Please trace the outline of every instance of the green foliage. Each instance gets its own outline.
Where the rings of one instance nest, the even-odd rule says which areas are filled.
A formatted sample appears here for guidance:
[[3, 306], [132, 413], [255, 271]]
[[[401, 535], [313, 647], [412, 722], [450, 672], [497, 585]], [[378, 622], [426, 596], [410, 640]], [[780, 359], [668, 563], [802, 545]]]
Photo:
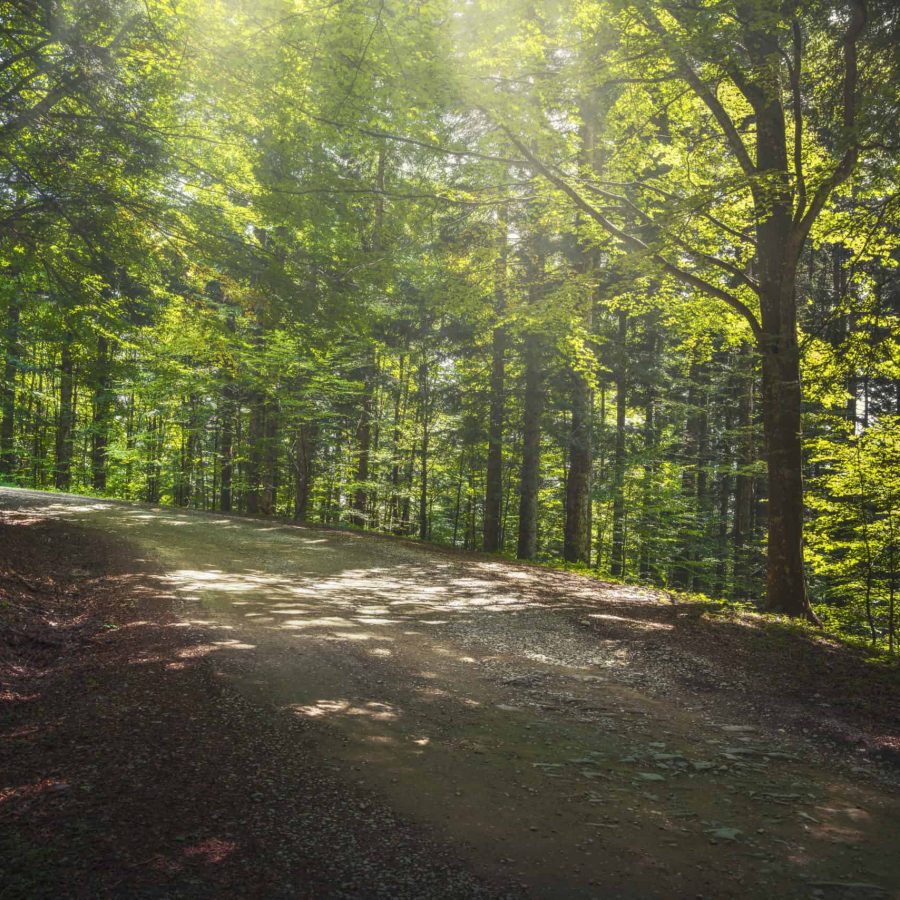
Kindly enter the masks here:
[[858, 634], [867, 632], [871, 642], [894, 650], [898, 623], [897, 595], [900, 584], [900, 492], [897, 475], [900, 470], [900, 416], [885, 416], [861, 434], [850, 434], [844, 442], [821, 439], [814, 446], [814, 461], [818, 473], [808, 499], [814, 518], [809, 537], [810, 557], [814, 573], [823, 583], [822, 599], [829, 605], [828, 619], [842, 630]]

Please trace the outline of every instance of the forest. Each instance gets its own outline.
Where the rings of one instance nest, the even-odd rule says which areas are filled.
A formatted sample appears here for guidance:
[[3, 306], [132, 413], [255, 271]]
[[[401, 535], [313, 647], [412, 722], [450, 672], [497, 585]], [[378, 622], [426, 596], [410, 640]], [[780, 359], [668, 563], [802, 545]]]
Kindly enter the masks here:
[[16, 0], [0, 4], [0, 475], [3, 484], [376, 532], [557, 566], [817, 623], [884, 654], [896, 654], [900, 637], [900, 403], [899, 6], [892, 0]]

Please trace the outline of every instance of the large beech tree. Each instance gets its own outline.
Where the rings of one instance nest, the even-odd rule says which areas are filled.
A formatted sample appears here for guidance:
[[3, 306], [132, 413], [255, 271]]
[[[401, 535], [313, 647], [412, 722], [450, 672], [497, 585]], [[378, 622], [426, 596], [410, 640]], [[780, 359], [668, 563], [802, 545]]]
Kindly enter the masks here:
[[877, 156], [884, 148], [872, 137], [881, 133], [892, 106], [881, 103], [880, 89], [889, 72], [891, 13], [884, 5], [873, 18], [865, 0], [810, 4], [760, 0], [706, 4], [625, 0], [616, 12], [620, 28], [619, 47], [606, 59], [599, 83], [628, 83], [605, 125], [614, 157], [606, 169], [619, 171], [618, 178], [597, 179], [591, 171], [551, 159], [501, 109], [495, 116], [522, 159], [632, 254], [675, 280], [684, 303], [699, 295], [719, 301], [745, 321], [762, 362], [762, 404], [768, 477], [768, 558], [766, 603], [768, 610], [815, 619], [807, 597], [803, 558], [802, 397], [798, 340], [798, 267], [811, 232], [837, 190], [856, 172], [865, 153]]

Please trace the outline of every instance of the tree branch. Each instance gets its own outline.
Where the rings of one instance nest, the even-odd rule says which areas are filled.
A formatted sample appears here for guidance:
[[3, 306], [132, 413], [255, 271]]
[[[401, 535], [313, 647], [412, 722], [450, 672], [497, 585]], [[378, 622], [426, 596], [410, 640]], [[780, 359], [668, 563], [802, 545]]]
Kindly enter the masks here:
[[[83, 70], [72, 74], [65, 78], [52, 89], [36, 104], [15, 117], [0, 130], [0, 139], [7, 139], [38, 119], [75, 90], [82, 84], [90, 79], [93, 73]], [[108, 54], [116, 50], [135, 25], [142, 17], [135, 14], [126, 21], [108, 44], [99, 48]]]
[[516, 148], [534, 169], [572, 200], [576, 207], [589, 216], [625, 247], [647, 253], [668, 274], [685, 284], [722, 301], [746, 320], [755, 338], [760, 342], [763, 338], [762, 328], [754, 313], [743, 301], [715, 285], [677, 266], [652, 249], [642, 240], [620, 228], [588, 201], [563, 178], [540, 160], [505, 125], [501, 128]]
[[[756, 293], [760, 294], [760, 285], [739, 267], [730, 261], [694, 248], [685, 240], [673, 234], [672, 238], [675, 242], [679, 246], [695, 259], [702, 261], [721, 269], [736, 278]], [[611, 199], [622, 203], [634, 212], [645, 224], [652, 225], [656, 224], [650, 215], [643, 210], [627, 197], [609, 193], [587, 182], [583, 182], [588, 189], [606, 199]]]
[[[751, 236], [729, 225], [702, 208], [691, 207], [688, 211], [699, 215], [724, 232], [741, 241], [755, 248], [756, 242]], [[684, 203], [689, 199], [665, 190], [657, 185], [653, 185], [643, 181], [637, 180], [629, 182], [604, 181], [603, 183], [618, 187], [637, 187], [657, 194], [666, 200], [678, 203]]]
[[813, 195], [808, 208], [793, 228], [792, 241], [797, 252], [805, 241], [815, 221], [834, 190], [851, 175], [858, 161], [860, 145], [855, 130], [857, 122], [857, 95], [859, 75], [858, 68], [857, 42], [866, 26], [868, 18], [866, 0], [850, 0], [851, 18], [843, 40], [844, 54], [844, 69], [842, 121], [845, 138], [848, 142], [846, 150], [830, 176], [821, 183]]
[[795, 19], [792, 25], [792, 61], [788, 66], [792, 95], [792, 104], [794, 123], [794, 165], [797, 190], [797, 206], [795, 216], [795, 221], [800, 220], [805, 212], [806, 200], [806, 188], [803, 167], [802, 151], [803, 145], [803, 118], [801, 84], [802, 52], [802, 38], [799, 22]]
[[663, 47], [699, 99], [706, 105], [719, 125], [744, 174], [750, 179], [751, 189], [756, 190], [753, 179], [757, 172], [756, 168], [734, 122], [714, 92], [702, 79], [694, 69], [686, 55], [652, 11], [641, 2], [640, 11], [648, 27], [659, 39]]

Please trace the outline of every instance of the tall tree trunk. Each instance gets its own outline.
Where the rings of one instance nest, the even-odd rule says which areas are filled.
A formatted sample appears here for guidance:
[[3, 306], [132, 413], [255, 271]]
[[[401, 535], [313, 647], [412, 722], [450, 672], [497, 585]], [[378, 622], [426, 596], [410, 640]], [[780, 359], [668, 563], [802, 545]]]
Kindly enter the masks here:
[[92, 487], [100, 493], [105, 493], [107, 485], [107, 450], [113, 410], [113, 396], [111, 378], [111, 350], [107, 338], [101, 334], [97, 340], [97, 351], [94, 376], [95, 381], [92, 402], [91, 453], [91, 465]]
[[[35, 436], [41, 432], [43, 426], [41, 413], [42, 406], [37, 397], [37, 390], [36, 386], [38, 379], [44, 377], [37, 371], [39, 367], [36, 350], [31, 351], [31, 370], [28, 380], [26, 395], [27, 399], [23, 417], [23, 435], [31, 436], [31, 443], [33, 448], [36, 440]], [[15, 432], [13, 432], [13, 440], [12, 447], [14, 458], [14, 472], [18, 467], [18, 460], [15, 455]], [[32, 479], [37, 460], [31, 459]], [[36, 486], [36, 482], [31, 482]]]
[[503, 499], [503, 436], [505, 412], [505, 371], [506, 331], [502, 324], [502, 317], [504, 313], [507, 271], [507, 225], [505, 217], [501, 217], [499, 224], [501, 231], [501, 245], [495, 270], [494, 301], [495, 324], [492, 333], [490, 396], [483, 541], [485, 552], [496, 552], [501, 549], [501, 522]]
[[199, 455], [198, 451], [199, 447], [197, 417], [197, 397], [191, 394], [187, 399], [187, 421], [181, 427], [181, 437], [179, 455], [179, 465], [176, 477], [175, 492], [175, 504], [180, 507], [190, 507], [194, 494], [194, 469], [195, 461]]
[[781, 340], [773, 341], [762, 357], [763, 385], [763, 416], [767, 455], [768, 495], [768, 554], [766, 608], [770, 611], [815, 620], [806, 592], [803, 556], [803, 496], [801, 422], [801, 401], [799, 354], [795, 336], [789, 342], [783, 334]]
[[[377, 375], [378, 361], [373, 352], [369, 351], [369, 357], [362, 366], [363, 390], [359, 418], [356, 431], [357, 452], [356, 459], [355, 484], [351, 501], [350, 520], [359, 527], [368, 527], [371, 498], [369, 493], [370, 457], [372, 452], [373, 414], [375, 407], [375, 383]], [[382, 141], [378, 150], [373, 194], [374, 204], [371, 233], [363, 236], [363, 247], [375, 255], [376, 259], [384, 250], [385, 181], [387, 157], [386, 144]]]
[[34, 420], [33, 436], [31, 444], [31, 481], [36, 487], [43, 488], [46, 482], [44, 459], [48, 423], [47, 419], [46, 406], [43, 400], [44, 371], [40, 369], [38, 376], [37, 395], [38, 397]]
[[389, 527], [393, 534], [403, 534], [402, 523], [400, 490], [402, 453], [401, 446], [401, 425], [406, 414], [409, 392], [409, 374], [406, 367], [406, 353], [400, 355], [398, 380], [394, 397], [392, 444], [391, 493], [389, 515]]
[[564, 560], [590, 564], [590, 510], [592, 455], [592, 398], [589, 384], [583, 373], [572, 371], [570, 375], [572, 385], [571, 400], [571, 426], [569, 438], [568, 471], [566, 482], [565, 524], [564, 533]]
[[519, 524], [517, 550], [517, 557], [521, 559], [533, 559], [537, 550], [537, 531], [538, 497], [540, 482], [540, 462], [541, 420], [543, 409], [542, 357], [540, 336], [530, 332], [525, 338], [525, 374], [523, 440], [523, 453], [520, 474], [519, 497]]
[[451, 546], [456, 547], [457, 543], [460, 516], [466, 456], [465, 451], [459, 453], [459, 462], [457, 476], [457, 486], [455, 498]]
[[504, 374], [503, 351], [499, 346], [502, 340], [501, 329], [494, 329], [493, 341], [490, 414], [488, 438], [483, 544], [485, 552], [497, 552], [501, 546], [501, 522], [503, 495], [503, 446], [502, 442], [504, 415], [503, 386]]
[[[565, 484], [563, 555], [566, 561], [590, 564], [591, 550], [591, 479], [593, 460], [593, 436], [592, 432], [593, 400], [590, 384], [585, 374], [577, 365], [572, 365], [568, 374], [571, 394], [571, 423], [568, 446], [567, 472]], [[598, 105], [599, 95], [595, 93], [581, 100], [581, 126], [579, 130], [581, 164], [599, 174], [602, 169], [602, 161], [596, 139], [596, 129], [600, 118]], [[598, 255], [592, 246], [580, 242], [575, 251], [574, 267], [587, 283], [598, 269]], [[592, 332], [595, 287], [591, 284], [585, 284], [584, 308], [579, 317], [587, 335]], [[576, 218], [576, 228], [580, 221], [580, 212]]]
[[422, 406], [422, 434], [420, 463], [421, 469], [419, 499], [419, 539], [425, 541], [429, 536], [428, 497], [428, 478], [430, 427], [430, 393], [428, 366], [423, 351], [423, 358], [419, 372], [420, 393]]
[[[523, 404], [523, 445], [519, 484], [519, 514], [517, 548], [517, 558], [530, 559], [536, 555], [538, 538], [537, 526], [540, 479], [541, 425], [544, 402], [543, 367], [543, 339], [537, 331], [530, 330], [525, 334], [523, 351], [525, 376]], [[527, 264], [529, 305], [535, 306], [544, 290], [544, 258], [541, 252], [529, 247]]]
[[374, 402], [374, 386], [376, 362], [373, 358], [366, 366], [363, 375], [363, 392], [359, 419], [356, 431], [357, 453], [357, 465], [354, 479], [355, 483], [351, 514], [352, 521], [363, 528], [367, 522], [369, 494], [368, 486], [372, 433], [372, 418]]
[[131, 486], [133, 482], [133, 457], [135, 446], [135, 392], [133, 388], [128, 396], [127, 405], [126, 428], [125, 443], [127, 461], [125, 465], [125, 481], [128, 488], [126, 495], [127, 499], [132, 499], [133, 495], [131, 490]]
[[717, 524], [717, 555], [715, 573], [714, 594], [718, 597], [725, 597], [727, 593], [729, 549], [728, 537], [729, 527], [729, 511], [732, 494], [732, 463], [734, 452], [731, 442], [731, 432], [733, 420], [732, 410], [730, 406], [725, 409], [723, 428], [724, 435], [721, 449], [720, 468], [717, 481], [718, 495]]
[[[765, 23], [766, 30], [752, 35], [751, 57], [758, 68], [757, 83], [764, 85], [760, 98], [754, 102], [756, 117], [756, 167], [761, 177], [756, 188], [757, 225], [756, 229], [761, 325], [758, 341], [762, 362], [762, 400], [768, 481], [767, 610], [817, 621], [808, 601], [803, 558], [803, 499], [800, 358], [797, 335], [796, 277], [805, 235], [793, 223], [793, 197], [789, 166], [785, 112], [781, 100], [777, 38]], [[853, 87], [844, 95], [846, 120], [853, 121]], [[853, 17], [862, 16], [860, 28], [865, 25], [865, 8], [859, 3]], [[855, 63], [855, 45], [852, 41], [844, 47]]]
[[[232, 511], [233, 505], [235, 418], [238, 414], [238, 399], [239, 389], [234, 379], [234, 361], [227, 355], [222, 363], [221, 372], [223, 383], [219, 406], [218, 415], [221, 432], [219, 447], [220, 473], [219, 507], [222, 512], [228, 513]], [[236, 334], [236, 314], [233, 306], [227, 306], [226, 311], [226, 333], [230, 337]], [[218, 282], [211, 282], [206, 288], [214, 300], [224, 304], [225, 296]]]
[[708, 412], [710, 371], [707, 364], [702, 364], [697, 370], [695, 419], [694, 426], [696, 455], [695, 459], [696, 473], [695, 482], [696, 492], [693, 499], [694, 513], [694, 534], [690, 539], [686, 548], [692, 571], [691, 583], [695, 591], [708, 592], [710, 586], [707, 569], [703, 562], [709, 536], [709, 527], [711, 518], [709, 464], [709, 416]]
[[[752, 471], [755, 460], [754, 419], [754, 393], [755, 379], [751, 361], [749, 371], [736, 373], [737, 439], [738, 443], [733, 534], [734, 556], [734, 572], [732, 596], [736, 599], [747, 599], [751, 594], [750, 551], [753, 529], [753, 509], [754, 479]], [[744, 345], [741, 355], [749, 358], [750, 345]]]
[[158, 435], [161, 425], [159, 415], [152, 415], [148, 421], [147, 436], [148, 457], [146, 468], [146, 494], [148, 503], [155, 504], [160, 501], [161, 487], [160, 439]]
[[760, 349], [762, 361], [762, 401], [768, 483], [768, 524], [766, 608], [770, 611], [816, 620], [807, 597], [803, 556], [803, 500], [800, 360], [796, 329], [795, 275], [789, 260], [785, 258], [786, 225], [776, 228], [765, 223], [759, 227], [759, 255], [761, 268], [763, 337]]
[[408, 535], [412, 534], [411, 496], [415, 458], [415, 449], [411, 448], [409, 452], [404, 470], [404, 483], [406, 486], [406, 491], [403, 496], [400, 506], [400, 517], [396, 532], [401, 535]]
[[616, 429], [613, 467], [614, 469], [611, 564], [610, 571], [613, 577], [624, 577], [626, 570], [625, 523], [625, 498], [624, 494], [625, 472], [625, 433], [627, 406], [627, 381], [628, 371], [626, 355], [626, 347], [628, 320], [626, 312], [621, 309], [618, 313], [615, 369], [616, 391]]
[[656, 517], [654, 512], [653, 475], [656, 462], [655, 457], [657, 440], [655, 371], [659, 341], [657, 316], [653, 316], [648, 323], [649, 337], [648, 370], [647, 375], [648, 379], [645, 406], [644, 435], [644, 451], [645, 457], [642, 492], [641, 528], [642, 532], [639, 571], [642, 580], [651, 580], [653, 573], [653, 543], [650, 536], [655, 531], [654, 522]]
[[320, 523], [325, 524], [340, 520], [340, 482], [342, 478], [343, 432], [339, 430], [336, 434], [334, 443], [330, 449], [328, 463], [328, 479], [324, 501], [320, 508], [319, 517]]
[[174, 502], [177, 507], [182, 507], [187, 505], [187, 498], [189, 492], [187, 488], [188, 477], [187, 468], [187, 454], [186, 427], [182, 426], [180, 432], [180, 438], [178, 462], [178, 466], [176, 471], [174, 489]]
[[697, 394], [699, 405], [697, 412], [697, 481], [696, 504], [701, 523], [705, 528], [709, 510], [710, 481], [708, 467], [710, 462], [709, 455], [709, 372], [708, 366], [703, 366], [700, 371], [700, 377]]
[[272, 399], [268, 398], [264, 407], [265, 420], [263, 430], [263, 438], [260, 499], [260, 514], [268, 516], [276, 512], [278, 481], [278, 432], [279, 420], [277, 403]]
[[[563, 555], [566, 561], [590, 564], [591, 548], [590, 518], [591, 504], [591, 479], [593, 460], [593, 398], [590, 384], [585, 373], [576, 366], [571, 366], [568, 374], [571, 394], [571, 420], [568, 445], [567, 475], [565, 485], [565, 505]], [[585, 299], [585, 308], [580, 317], [586, 333], [590, 335], [593, 325], [593, 289]], [[595, 268], [594, 255], [590, 249], [580, 248], [580, 267], [584, 275], [589, 276]]]
[[265, 427], [265, 398], [260, 391], [254, 389], [251, 394], [249, 402], [250, 406], [250, 416], [248, 434], [248, 444], [246, 468], [246, 490], [244, 506], [244, 511], [251, 515], [257, 515], [260, 511], [262, 462]]
[[58, 490], [68, 490], [71, 485], [71, 470], [74, 441], [75, 410], [73, 401], [74, 381], [74, 366], [72, 352], [73, 335], [67, 331], [62, 345], [59, 370], [59, 401], [55, 448], [55, 464], [54, 483]]
[[11, 476], [16, 468], [15, 442], [16, 384], [20, 352], [20, 319], [21, 301], [17, 291], [10, 299], [6, 314], [4, 333], [4, 360], [2, 390], [0, 394], [0, 456], [0, 475]]
[[[599, 387], [600, 401], [598, 418], [599, 424], [598, 459], [598, 479], [601, 486], [606, 484], [607, 464], [606, 452], [608, 432], [606, 419], [607, 413], [606, 397], [607, 393], [607, 383], [604, 377], [604, 372], [601, 366]], [[603, 566], [606, 531], [606, 518], [602, 513], [597, 518], [597, 523], [595, 537], [595, 569], [600, 570]]]
[[700, 448], [701, 444], [703, 383], [705, 367], [694, 358], [689, 369], [683, 442], [684, 450], [681, 471], [681, 494], [684, 511], [680, 527], [677, 555], [671, 578], [673, 586], [687, 591], [693, 587], [696, 573], [696, 563], [700, 556], [697, 545], [699, 540], [699, 510], [697, 499], [700, 493]]
[[221, 431], [219, 448], [220, 464], [220, 483], [219, 506], [220, 510], [225, 513], [231, 512], [233, 507], [234, 439], [235, 387], [233, 383], [229, 381], [224, 385], [219, 406], [219, 416]]
[[312, 423], [304, 422], [297, 427], [294, 443], [294, 511], [293, 516], [295, 521], [306, 522], [308, 515], [308, 507], [312, 483], [314, 461], [316, 446], [318, 439], [318, 426]]
[[[407, 455], [403, 474], [404, 492], [401, 505], [399, 533], [405, 535], [413, 534], [411, 510], [416, 453], [415, 439]], [[413, 435], [417, 433], [420, 420], [421, 408], [419, 404], [414, 404], [414, 414]]]
[[[849, 255], [843, 245], [836, 243], [831, 248], [832, 301], [834, 309], [840, 309], [847, 296], [848, 290], [848, 275], [845, 263], [845, 257]], [[845, 406], [845, 413], [847, 419], [855, 430], [857, 418], [857, 402], [859, 385], [855, 363], [851, 359], [849, 363], [850, 367], [847, 376], [847, 389], [848, 395]], [[851, 312], [843, 317], [847, 338], [855, 333], [857, 315]], [[833, 342], [834, 349], [838, 350], [840, 343], [840, 337]]]

